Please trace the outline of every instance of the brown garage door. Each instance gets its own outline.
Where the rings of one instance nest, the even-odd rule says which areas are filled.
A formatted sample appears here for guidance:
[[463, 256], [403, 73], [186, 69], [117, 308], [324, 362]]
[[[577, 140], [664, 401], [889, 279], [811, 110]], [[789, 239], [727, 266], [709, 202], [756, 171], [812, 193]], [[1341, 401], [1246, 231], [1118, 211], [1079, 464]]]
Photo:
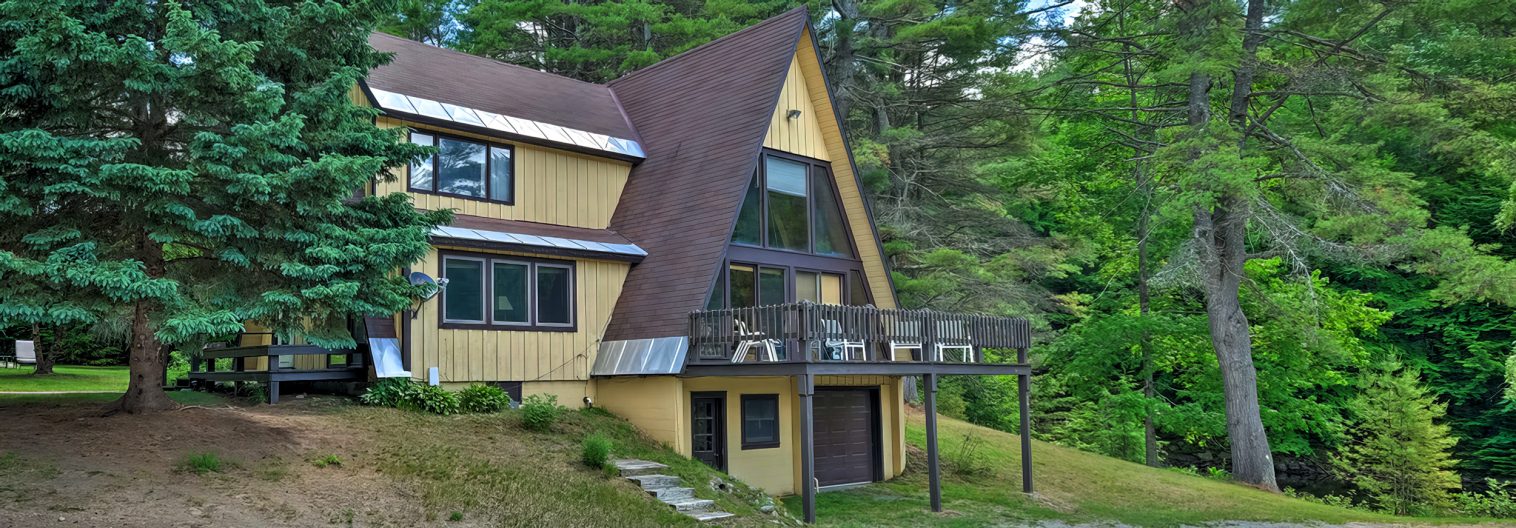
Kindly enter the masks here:
[[875, 437], [875, 393], [869, 390], [832, 390], [817, 388], [814, 400], [815, 473], [821, 486], [875, 481], [877, 441]]

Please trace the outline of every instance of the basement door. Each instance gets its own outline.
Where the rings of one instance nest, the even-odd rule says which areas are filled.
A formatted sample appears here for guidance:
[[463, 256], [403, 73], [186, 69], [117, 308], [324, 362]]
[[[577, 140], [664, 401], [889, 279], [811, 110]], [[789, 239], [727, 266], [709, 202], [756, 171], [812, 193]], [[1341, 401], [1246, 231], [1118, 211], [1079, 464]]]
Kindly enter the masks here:
[[693, 392], [691, 396], [691, 425], [692, 457], [718, 470], [726, 471], [725, 405], [725, 392]]
[[831, 388], [817, 387], [814, 398], [814, 440], [815, 474], [820, 486], [828, 486], [872, 482], [880, 479], [881, 460], [878, 399], [877, 389]]

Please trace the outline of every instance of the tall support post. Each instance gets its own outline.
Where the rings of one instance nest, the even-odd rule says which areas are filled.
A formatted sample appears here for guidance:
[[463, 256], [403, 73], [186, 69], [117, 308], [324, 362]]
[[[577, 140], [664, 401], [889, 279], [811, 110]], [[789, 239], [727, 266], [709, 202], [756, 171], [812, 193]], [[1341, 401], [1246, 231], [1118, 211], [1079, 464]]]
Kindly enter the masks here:
[[813, 376], [809, 373], [797, 375], [797, 390], [800, 401], [800, 442], [802, 501], [805, 523], [815, 524], [816, 519], [816, 486], [814, 460], [813, 407], [814, 385]]
[[[1030, 368], [1026, 373], [1018, 376], [1019, 411], [1023, 491], [1028, 494], [1033, 493], [1032, 467], [1031, 456], [1030, 411], [1029, 407], [1030, 393]], [[1028, 365], [1027, 349], [1021, 347], [1017, 352], [1018, 364]]]
[[942, 508], [937, 423], [937, 414], [935, 398], [937, 391], [937, 374], [928, 373], [923, 376], [924, 388], [924, 396], [926, 411], [927, 463], [929, 471], [929, 488], [931, 508], [933, 512], [941, 512]]

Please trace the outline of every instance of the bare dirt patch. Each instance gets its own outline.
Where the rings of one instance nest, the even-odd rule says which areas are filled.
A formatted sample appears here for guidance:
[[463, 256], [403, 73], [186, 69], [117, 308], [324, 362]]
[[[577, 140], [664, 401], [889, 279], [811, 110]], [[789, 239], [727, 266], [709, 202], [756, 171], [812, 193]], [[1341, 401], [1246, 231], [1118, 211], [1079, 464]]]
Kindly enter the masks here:
[[[417, 499], [363, 461], [372, 441], [330, 416], [331, 400], [311, 399], [272, 406], [191, 408], [144, 416], [103, 416], [97, 401], [0, 407], [0, 526], [305, 526], [328, 525], [400, 526], [427, 524]], [[208, 453], [221, 462], [219, 470], [198, 474], [183, 467], [187, 456]], [[336, 465], [314, 463], [330, 455], [344, 462]]]

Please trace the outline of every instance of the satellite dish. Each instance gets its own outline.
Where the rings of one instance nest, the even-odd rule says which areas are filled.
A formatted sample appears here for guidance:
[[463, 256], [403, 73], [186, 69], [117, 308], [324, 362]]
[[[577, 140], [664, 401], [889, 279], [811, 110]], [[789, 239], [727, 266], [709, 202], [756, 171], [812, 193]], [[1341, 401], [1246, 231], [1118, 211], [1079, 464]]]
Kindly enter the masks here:
[[428, 300], [437, 295], [442, 286], [435, 280], [427, 274], [420, 272], [412, 272], [408, 278], [409, 282], [414, 286], [418, 286], [423, 287], [422, 300]]

